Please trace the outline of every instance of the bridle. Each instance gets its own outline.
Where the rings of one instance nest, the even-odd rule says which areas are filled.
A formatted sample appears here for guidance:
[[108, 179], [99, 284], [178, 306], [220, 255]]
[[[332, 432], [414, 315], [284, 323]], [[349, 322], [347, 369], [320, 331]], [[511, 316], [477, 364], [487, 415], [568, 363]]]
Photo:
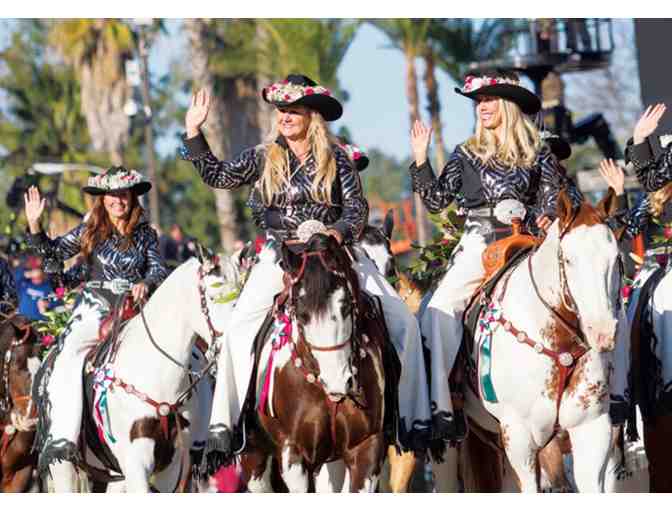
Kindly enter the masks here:
[[[23, 336], [21, 338], [13, 340], [9, 345], [5, 354], [3, 368], [1, 376], [2, 388], [4, 388], [4, 394], [0, 396], [0, 412], [8, 412], [13, 406], [9, 384], [9, 379], [10, 367], [14, 350], [19, 347], [27, 343], [28, 343], [32, 328], [30, 324], [17, 325], [13, 324], [16, 328], [23, 332]], [[11, 323], [11, 320], [17, 315], [15, 314], [7, 317], [3, 322]]]

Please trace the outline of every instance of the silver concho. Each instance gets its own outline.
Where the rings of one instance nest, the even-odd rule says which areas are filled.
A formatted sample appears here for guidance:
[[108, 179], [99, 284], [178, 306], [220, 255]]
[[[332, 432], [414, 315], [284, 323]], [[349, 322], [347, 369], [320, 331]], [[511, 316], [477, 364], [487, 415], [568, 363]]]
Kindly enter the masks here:
[[517, 341], [521, 343], [525, 342], [527, 338], [527, 335], [523, 332], [519, 332], [516, 337]]
[[310, 383], [314, 383], [316, 380], [315, 376], [311, 373], [308, 373], [306, 376], [306, 380]]
[[539, 342], [538, 342], [534, 344], [534, 349], [536, 352], [541, 354], [543, 352], [544, 348], [543, 344]]
[[168, 416], [170, 413], [170, 406], [167, 404], [160, 404], [158, 408], [158, 414], [163, 417]]
[[562, 366], [567, 367], [571, 366], [574, 361], [574, 359], [571, 353], [566, 352], [559, 354], [558, 360], [559, 362]]
[[301, 368], [302, 364], [302, 360], [300, 358], [296, 358], [294, 361], [294, 364], [296, 368]]
[[498, 221], [509, 226], [513, 223], [513, 219], [518, 218], [522, 221], [526, 215], [526, 208], [520, 201], [513, 199], [505, 199], [498, 203], [494, 210], [494, 214]]
[[317, 220], [307, 220], [300, 224], [296, 231], [298, 239], [303, 243], [307, 243], [314, 234], [321, 233], [325, 233], [327, 230], [326, 226], [321, 222]]

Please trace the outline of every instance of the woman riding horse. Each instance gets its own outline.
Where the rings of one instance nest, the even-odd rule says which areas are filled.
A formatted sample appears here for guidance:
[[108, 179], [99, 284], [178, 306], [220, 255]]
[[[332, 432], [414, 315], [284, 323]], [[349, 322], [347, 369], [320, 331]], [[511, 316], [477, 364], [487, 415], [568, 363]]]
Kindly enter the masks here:
[[635, 403], [640, 406], [644, 421], [644, 441], [649, 464], [650, 492], [669, 492], [672, 488], [669, 473], [669, 430], [672, 423], [671, 358], [669, 346], [669, 327], [666, 320], [672, 306], [664, 300], [669, 293], [670, 255], [672, 251], [672, 237], [669, 232], [672, 225], [672, 144], [667, 144], [662, 155], [657, 158], [653, 154], [650, 139], [666, 109], [665, 104], [659, 104], [646, 110], [635, 126], [632, 139], [627, 142], [626, 159], [632, 162], [639, 181], [648, 193], [634, 208], [628, 210], [623, 188], [624, 173], [613, 161], [602, 161], [601, 173], [609, 185], [621, 193], [621, 213], [616, 218], [617, 224], [625, 228], [625, 234], [632, 239], [642, 236], [643, 246], [635, 246], [636, 255], [641, 257], [640, 266], [631, 291], [628, 307], [628, 321], [626, 335], [630, 335], [632, 328], [633, 362], [630, 390]]
[[[220, 161], [212, 153], [200, 129], [206, 119], [210, 106], [210, 98], [204, 90], [196, 94], [186, 115], [186, 132], [182, 156], [194, 164], [206, 184], [219, 189], [235, 189], [247, 184], [252, 187], [249, 201], [256, 225], [266, 231], [267, 243], [251, 273], [235, 307], [224, 341], [231, 348], [233, 377], [222, 369], [224, 363], [219, 362], [209, 444], [230, 459], [232, 430], [238, 419], [252, 369], [250, 353], [254, 338], [273, 304], [274, 296], [283, 289], [283, 274], [278, 255], [279, 244], [297, 236], [297, 229], [320, 222], [329, 228], [325, 231], [347, 247], [356, 241], [367, 222], [368, 206], [357, 171], [337, 140], [329, 134], [325, 121], [334, 121], [342, 115], [342, 106], [330, 91], [303, 75], [290, 75], [285, 80], [263, 88], [262, 98], [277, 108], [276, 133], [267, 143], [247, 149], [232, 161]], [[418, 325], [395, 291], [378, 272], [374, 264], [359, 250], [353, 248], [356, 258], [354, 265], [363, 289], [380, 297], [389, 331], [402, 365], [399, 393], [401, 441], [405, 449], [420, 450], [426, 447], [429, 431], [429, 412], [423, 356]]]
[[496, 232], [511, 232], [511, 227], [501, 223], [495, 216], [495, 208], [504, 199], [514, 199], [524, 204], [526, 213], [524, 222], [528, 230], [547, 229], [555, 215], [557, 195], [561, 188], [567, 186], [574, 202], [581, 202], [580, 194], [565, 175], [548, 145], [541, 142], [538, 128], [525, 116], [536, 114], [541, 108], [540, 99], [520, 85], [518, 78], [513, 72], [496, 76], [467, 77], [463, 88], [455, 88], [456, 92], [475, 101], [477, 114], [475, 134], [455, 149], [439, 177], [435, 177], [427, 155], [432, 131], [417, 120], [412, 129], [412, 148], [415, 159], [410, 168], [414, 191], [420, 194], [425, 206], [432, 213], [441, 212], [454, 201], [466, 212], [465, 232], [454, 252], [447, 272], [439, 284], [420, 321], [423, 337], [427, 339], [431, 353], [431, 388], [432, 426], [434, 440], [461, 441], [466, 435], [466, 424], [462, 410], [453, 411], [450, 390], [446, 380], [452, 369], [461, 344], [463, 332], [462, 316], [469, 299], [485, 275], [481, 257], [488, 244], [499, 238]]
[[25, 195], [25, 209], [30, 233], [29, 244], [42, 256], [45, 267], [62, 267], [64, 261], [79, 254], [83, 256], [83, 264], [76, 266], [76, 276], [69, 270], [70, 285], [77, 279], [86, 283], [69, 322], [57, 341], [59, 351], [48, 386], [51, 407], [50, 426], [41, 452], [39, 461], [40, 469], [45, 469], [56, 460], [75, 462], [78, 456], [76, 443], [80, 432], [83, 404], [82, 371], [87, 350], [98, 338], [101, 322], [112, 310], [117, 309], [129, 290], [135, 303], [141, 303], [168, 275], [159, 253], [157, 235], [148, 222], [138, 198], [150, 190], [151, 186], [137, 171], [118, 166], [110, 168], [103, 174], [90, 178], [83, 191], [96, 197], [90, 217], [62, 237], [50, 239], [41, 228], [39, 221], [46, 204], [36, 187], [31, 187]]

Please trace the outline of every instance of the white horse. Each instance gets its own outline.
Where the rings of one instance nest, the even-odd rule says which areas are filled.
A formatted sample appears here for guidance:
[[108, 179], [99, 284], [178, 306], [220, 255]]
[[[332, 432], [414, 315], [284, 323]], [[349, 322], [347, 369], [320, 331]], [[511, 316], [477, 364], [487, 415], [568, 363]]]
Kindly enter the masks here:
[[[568, 431], [571, 439], [575, 482], [580, 492], [604, 491], [605, 473], [611, 450], [612, 429], [609, 414], [609, 384], [619, 307], [620, 274], [616, 239], [604, 221], [612, 196], [608, 195], [596, 209], [585, 203], [574, 212], [568, 198], [561, 192], [558, 201], [558, 216], [540, 247], [499, 283], [493, 293], [492, 312], [483, 317], [489, 326], [475, 333], [475, 350], [490, 349], [490, 370], [482, 370], [484, 359], [480, 364], [478, 396], [467, 388], [465, 413], [483, 428], [500, 434], [507, 457], [517, 476], [521, 492], [537, 492], [537, 454], [551, 439], [557, 426]], [[452, 448], [447, 451], [449, 465], [456, 466], [456, 450]], [[574, 368], [564, 384], [561, 375], [569, 367]], [[563, 316], [564, 321], [553, 314], [549, 306]], [[582, 336], [585, 350], [576, 341]], [[487, 389], [482, 381], [491, 382]]]
[[[122, 331], [120, 344], [111, 376], [115, 378], [112, 390], [107, 392], [107, 407], [109, 415], [109, 429], [116, 441], [109, 445], [121, 468], [125, 484], [116, 484], [109, 489], [117, 491], [124, 489], [129, 492], [149, 492], [151, 476], [153, 487], [161, 492], [174, 491], [189, 465], [189, 448], [192, 444], [192, 431], [208, 421], [207, 410], [198, 410], [198, 398], [189, 397], [179, 409], [168, 409], [165, 404], [173, 405], [190, 385], [185, 368], [190, 366], [195, 335], [213, 342], [213, 331], [223, 331], [230, 315], [231, 303], [217, 304], [213, 297], [220, 293], [221, 286], [236, 279], [235, 270], [227, 259], [221, 259], [221, 268], [208, 259], [202, 265], [193, 257], [176, 269], [161, 285], [143, 308], [148, 328], [155, 342], [166, 354], [160, 352], [150, 339], [141, 317], [132, 318]], [[69, 462], [60, 462], [50, 466], [56, 492], [73, 492], [75, 480], [73, 465]], [[183, 416], [192, 423], [179, 432], [175, 440], [165, 441], [163, 433], [164, 412], [169, 414], [173, 423], [176, 414]], [[89, 465], [102, 469], [102, 465], [89, 449], [81, 453]], [[152, 405], [146, 399], [150, 399], [161, 405]]]

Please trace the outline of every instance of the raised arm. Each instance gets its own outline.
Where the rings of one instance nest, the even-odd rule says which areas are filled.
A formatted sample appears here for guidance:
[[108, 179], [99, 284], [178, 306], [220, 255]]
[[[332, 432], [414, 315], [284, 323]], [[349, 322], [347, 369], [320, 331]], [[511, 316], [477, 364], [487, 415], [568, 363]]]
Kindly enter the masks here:
[[259, 173], [257, 153], [257, 148], [251, 148], [244, 151], [237, 157], [229, 161], [221, 161], [212, 153], [207, 142], [200, 129], [206, 118], [210, 107], [210, 99], [205, 91], [201, 90], [192, 97], [191, 105], [185, 117], [186, 133], [183, 137], [183, 144], [180, 150], [181, 157], [193, 163], [205, 183], [214, 188], [227, 189], [235, 189], [247, 184], [252, 184], [257, 178]]
[[632, 162], [639, 181], [647, 192], [656, 191], [672, 181], [672, 145], [668, 145], [664, 153], [656, 160], [651, 146], [650, 137], [656, 130], [660, 119], [666, 110], [664, 103], [649, 107], [638, 121], [633, 132], [633, 138], [628, 141], [626, 148], [626, 161]]

